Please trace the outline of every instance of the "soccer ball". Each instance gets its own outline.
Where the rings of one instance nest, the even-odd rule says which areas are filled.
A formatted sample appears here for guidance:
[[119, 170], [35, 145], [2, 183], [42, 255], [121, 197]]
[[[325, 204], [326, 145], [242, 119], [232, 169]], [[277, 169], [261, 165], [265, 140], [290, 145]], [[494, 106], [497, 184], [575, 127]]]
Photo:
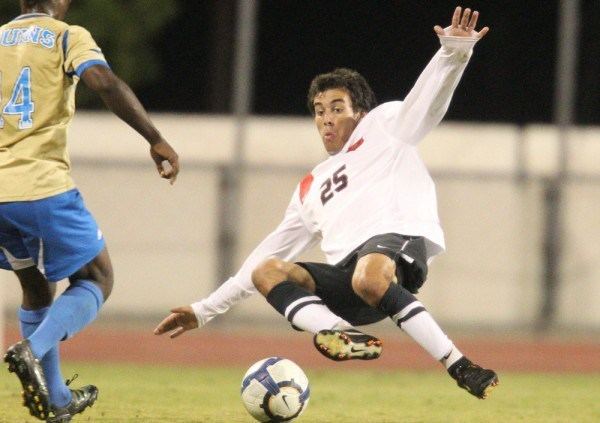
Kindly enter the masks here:
[[243, 403], [247, 411], [257, 420], [261, 422], [288, 422], [293, 420], [301, 414], [308, 404], [310, 393], [308, 380], [302, 369], [291, 360], [278, 357], [270, 357], [257, 362], [250, 367], [242, 379], [241, 394]]

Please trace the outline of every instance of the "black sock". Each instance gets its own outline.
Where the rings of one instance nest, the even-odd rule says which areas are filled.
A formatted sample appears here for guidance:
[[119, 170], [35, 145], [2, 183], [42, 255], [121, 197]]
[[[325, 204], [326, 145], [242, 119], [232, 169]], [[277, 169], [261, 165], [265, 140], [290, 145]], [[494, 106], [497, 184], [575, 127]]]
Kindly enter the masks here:
[[[383, 296], [378, 306], [378, 309], [387, 314], [392, 318], [410, 304], [417, 301], [416, 297], [406, 289], [397, 283], [390, 283], [390, 285], [386, 292]], [[419, 312], [424, 311], [424, 307], [416, 307], [403, 318], [403, 321], [413, 316]], [[400, 322], [396, 323], [400, 326]]]
[[293, 329], [304, 330], [312, 333], [316, 333], [322, 330], [343, 327], [350, 327], [350, 324], [343, 319], [332, 312], [324, 303], [321, 298], [311, 293], [295, 283], [289, 281], [285, 281], [273, 287], [266, 298], [269, 303], [292, 324]]
[[[297, 310], [309, 304], [323, 304], [322, 300], [315, 299], [314, 295], [297, 284], [289, 281], [283, 281], [273, 287], [266, 297], [266, 298], [270, 305], [274, 307], [279, 313], [287, 318], [291, 322]], [[298, 300], [305, 297], [312, 297], [307, 299], [307, 301], [302, 302], [292, 310], [289, 311], [287, 317], [285, 312], [289, 305]]]

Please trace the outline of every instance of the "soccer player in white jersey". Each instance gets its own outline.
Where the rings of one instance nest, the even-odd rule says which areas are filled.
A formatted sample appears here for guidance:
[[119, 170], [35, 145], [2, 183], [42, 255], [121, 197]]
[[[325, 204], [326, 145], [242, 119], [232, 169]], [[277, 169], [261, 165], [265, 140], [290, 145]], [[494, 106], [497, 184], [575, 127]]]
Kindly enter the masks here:
[[[24, 404], [36, 418], [50, 422], [66, 422], [95, 402], [99, 390], [91, 384], [71, 391], [60, 372], [59, 342], [73, 336], [93, 321], [112, 290], [113, 276], [111, 261], [100, 229], [85, 206], [70, 174], [70, 162], [66, 147], [67, 129], [75, 110], [75, 89], [80, 79], [100, 96], [108, 107], [148, 141], [152, 158], [161, 176], [174, 182], [179, 166], [178, 156], [152, 123], [143, 107], [128, 86], [112, 72], [101, 51], [87, 30], [62, 22], [71, 0], [20, 0], [22, 14], [0, 28], [0, 268], [14, 271], [21, 283], [23, 298], [19, 319], [23, 340], [10, 347], [4, 358], [11, 372], [15, 372], [23, 385]], [[69, 278], [70, 285], [53, 303], [56, 281]], [[110, 134], [106, 134], [106, 143], [110, 144]], [[165, 159], [172, 165], [162, 167]]]
[[[393, 101], [376, 106], [375, 96], [362, 76], [346, 68], [316, 76], [309, 89], [308, 103], [329, 158], [315, 167], [296, 188], [282, 222], [248, 257], [237, 274], [225, 282], [207, 298], [188, 306], [175, 308], [154, 330], [158, 334], [171, 331], [171, 337], [205, 324], [216, 315], [226, 312], [232, 305], [258, 290], [276, 310], [287, 318], [295, 328], [313, 333], [315, 346], [323, 355], [334, 360], [379, 358], [382, 347], [381, 340], [356, 330], [355, 326], [373, 323], [389, 317], [433, 357], [441, 362], [461, 388], [482, 399], [499, 382], [496, 373], [473, 363], [458, 350], [414, 295], [426, 279], [428, 261], [444, 250], [444, 238], [438, 217], [434, 184], [418, 154], [417, 145], [443, 118], [455, 89], [471, 56], [473, 45], [488, 32], [488, 27], [476, 32], [478, 12], [457, 7], [448, 28], [434, 27], [442, 46], [427, 66], [404, 101]], [[320, 239], [328, 263], [293, 263], [293, 259]]]

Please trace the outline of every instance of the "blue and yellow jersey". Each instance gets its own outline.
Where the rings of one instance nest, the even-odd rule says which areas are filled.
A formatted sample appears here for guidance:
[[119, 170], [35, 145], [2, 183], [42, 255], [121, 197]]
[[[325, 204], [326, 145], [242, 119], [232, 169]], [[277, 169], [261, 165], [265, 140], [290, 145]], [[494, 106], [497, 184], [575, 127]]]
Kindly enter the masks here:
[[0, 28], [0, 202], [37, 200], [64, 192], [75, 186], [70, 174], [70, 162], [66, 146], [67, 129], [75, 110], [75, 88], [80, 76], [90, 66], [99, 65], [108, 66], [102, 53], [88, 31], [81, 27], [69, 25], [44, 14], [23, 14]]

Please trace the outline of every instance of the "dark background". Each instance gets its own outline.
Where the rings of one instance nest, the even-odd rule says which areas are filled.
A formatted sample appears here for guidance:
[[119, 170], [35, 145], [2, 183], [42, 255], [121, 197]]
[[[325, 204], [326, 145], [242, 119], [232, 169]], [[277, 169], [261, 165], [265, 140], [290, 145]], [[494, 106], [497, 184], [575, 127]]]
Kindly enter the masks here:
[[[380, 102], [404, 97], [440, 44], [432, 29], [435, 24], [448, 25], [457, 1], [327, 0], [259, 0], [254, 90], [252, 113], [274, 115], [306, 115], [305, 97], [308, 85], [315, 75], [341, 66], [354, 68], [363, 74], [371, 84]], [[104, 50], [115, 71], [132, 85], [148, 109], [155, 111], [226, 113], [231, 111], [232, 72], [236, 11], [236, 0], [161, 0], [136, 2], [132, 0], [75, 0], [68, 21], [88, 27]], [[473, 0], [460, 5], [480, 10], [479, 27], [486, 24], [492, 30], [479, 44], [453, 100], [447, 119], [521, 123], [553, 121], [557, 49], [559, 0], [481, 1]], [[576, 101], [576, 121], [581, 124], [600, 124], [600, 0], [582, 0], [582, 10]], [[94, 29], [94, 18], [89, 11], [95, 1], [121, 8], [130, 28], [145, 28], [144, 23], [157, 7], [170, 16], [160, 27], [141, 35], [141, 46], [149, 49], [146, 71], [143, 56], [133, 71], [123, 73], [125, 61], [112, 51], [120, 39], [103, 41]], [[111, 35], [127, 36], [127, 27], [112, 30]], [[98, 101], [82, 101], [84, 107], [101, 107]], [[82, 16], [82, 4], [88, 5], [88, 11]], [[147, 71], [153, 78], [141, 78]]]
[[[255, 84], [253, 111], [260, 114], [306, 114], [305, 98], [308, 85], [313, 76], [340, 66], [355, 68], [368, 79], [380, 101], [404, 97], [439, 45], [431, 28], [436, 24], [446, 26], [457, 3], [453, 1], [403, 1], [357, 0], [335, 1], [261, 0], [259, 4]], [[550, 122], [553, 118], [553, 110], [558, 17], [558, 1], [470, 1], [468, 5], [480, 11], [480, 24], [491, 26], [487, 37], [478, 45], [449, 111], [448, 119], [517, 122]], [[142, 97], [150, 107], [163, 110], [221, 112], [230, 110], [230, 75], [214, 65], [216, 61], [231, 63], [231, 44], [216, 36], [217, 19], [234, 25], [235, 1], [187, 1], [180, 1], [182, 11], [153, 43], [161, 53], [162, 61], [171, 68], [160, 86], [144, 88]], [[600, 22], [600, 0], [583, 0], [582, 8], [580, 59], [578, 69], [577, 122], [582, 123], [600, 123], [600, 38], [597, 33]], [[225, 38], [233, 38], [233, 27]]]

